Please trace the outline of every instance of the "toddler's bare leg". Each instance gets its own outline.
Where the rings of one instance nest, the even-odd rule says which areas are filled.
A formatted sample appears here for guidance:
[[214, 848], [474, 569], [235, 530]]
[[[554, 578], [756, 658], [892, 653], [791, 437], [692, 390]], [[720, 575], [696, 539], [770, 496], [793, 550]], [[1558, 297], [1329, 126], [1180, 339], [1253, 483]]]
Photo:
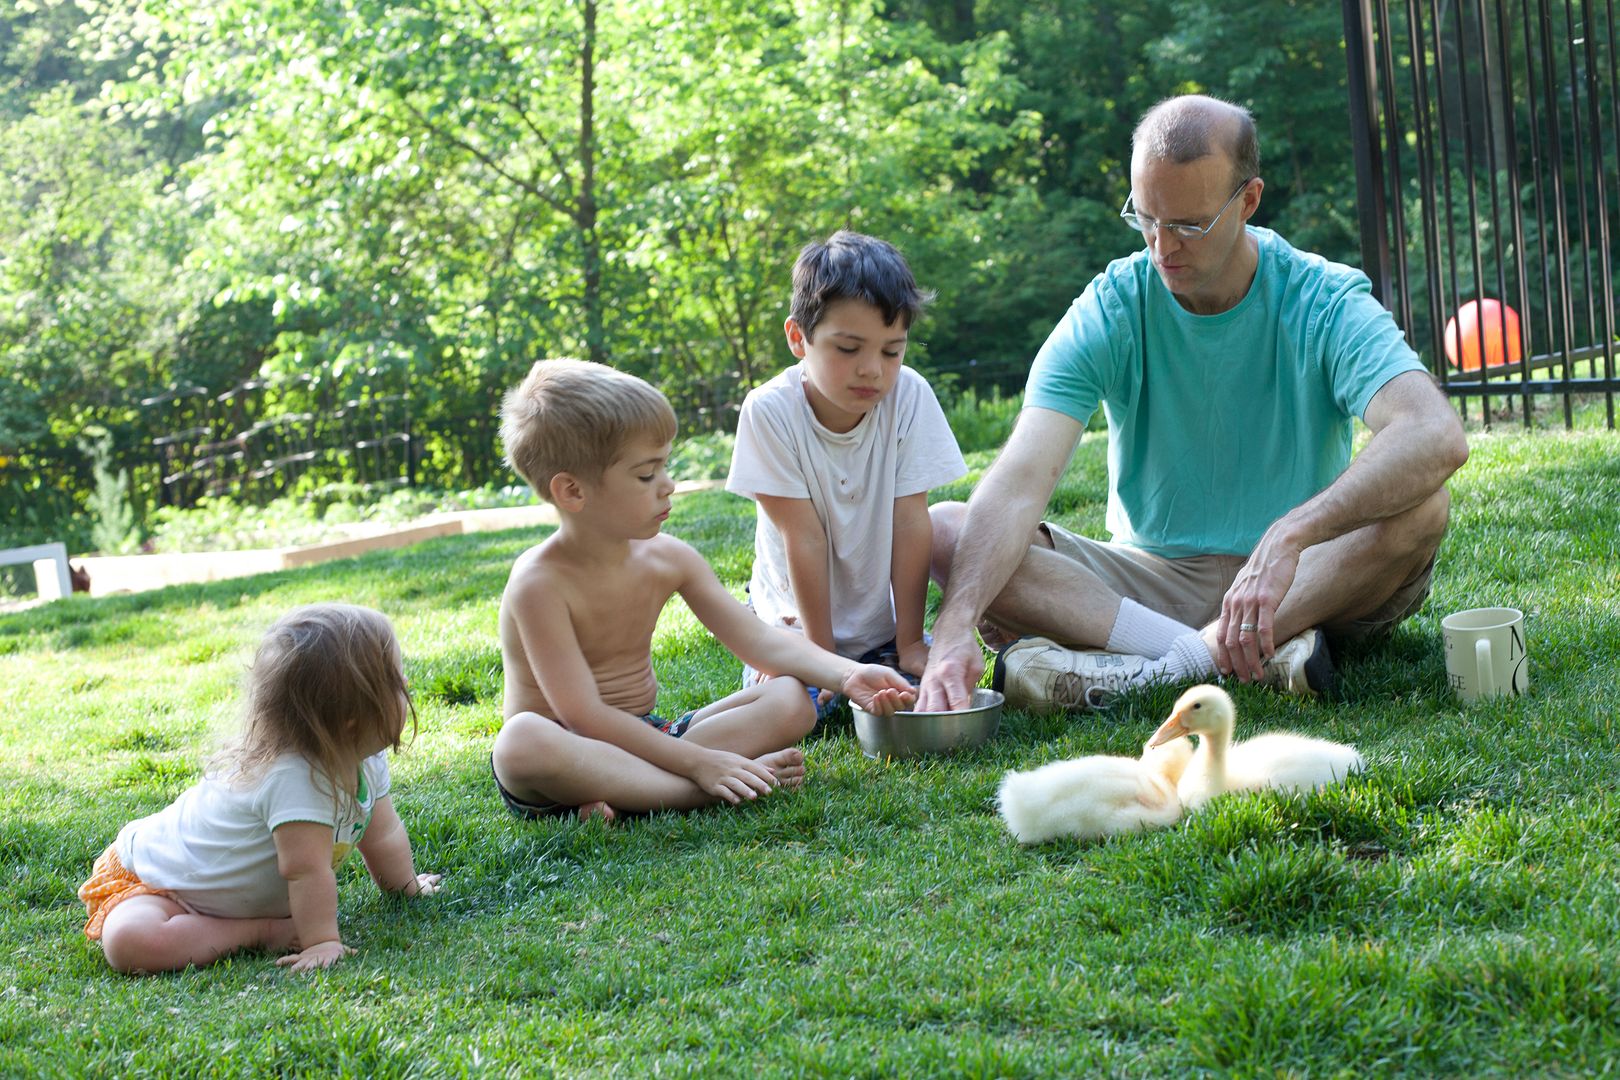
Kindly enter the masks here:
[[718, 802], [685, 777], [673, 774], [613, 744], [572, 733], [552, 720], [533, 713], [519, 713], [506, 721], [496, 739], [493, 765], [502, 785], [516, 797], [535, 802], [555, 802], [581, 808], [581, 816], [606, 816], [594, 804], [604, 803], [614, 811], [643, 812], [661, 809], [692, 809]]
[[108, 964], [119, 972], [136, 974], [178, 970], [193, 965], [202, 967], [243, 948], [261, 947], [281, 952], [292, 945], [295, 936], [291, 919], [232, 919], [189, 913], [179, 904], [162, 896], [140, 895], [121, 902], [108, 915], [103, 928], [102, 944]]
[[698, 711], [685, 737], [688, 741], [754, 758], [792, 747], [813, 731], [816, 714], [803, 683], [791, 677], [776, 677], [739, 691]]

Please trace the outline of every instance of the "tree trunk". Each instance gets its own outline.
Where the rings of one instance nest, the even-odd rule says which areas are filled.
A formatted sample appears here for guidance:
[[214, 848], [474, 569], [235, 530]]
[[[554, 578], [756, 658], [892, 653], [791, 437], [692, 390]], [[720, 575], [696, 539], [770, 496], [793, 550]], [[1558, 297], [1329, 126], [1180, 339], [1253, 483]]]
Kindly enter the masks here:
[[597, 6], [596, 0], [582, 0], [583, 29], [580, 57], [581, 71], [579, 148], [581, 167], [577, 220], [582, 242], [583, 303], [586, 326], [586, 342], [588, 358], [599, 363], [607, 363], [601, 283], [600, 241], [597, 231], [597, 206], [594, 194], [594, 52]]

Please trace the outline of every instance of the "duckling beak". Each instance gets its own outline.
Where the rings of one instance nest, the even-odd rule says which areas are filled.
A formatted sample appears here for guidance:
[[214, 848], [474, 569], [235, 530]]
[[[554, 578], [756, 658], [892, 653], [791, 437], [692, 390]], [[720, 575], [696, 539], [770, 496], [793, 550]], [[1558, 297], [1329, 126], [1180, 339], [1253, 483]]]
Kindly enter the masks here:
[[1190, 734], [1185, 721], [1185, 710], [1176, 709], [1155, 732], [1148, 742], [1148, 747], [1156, 747], [1172, 740]]

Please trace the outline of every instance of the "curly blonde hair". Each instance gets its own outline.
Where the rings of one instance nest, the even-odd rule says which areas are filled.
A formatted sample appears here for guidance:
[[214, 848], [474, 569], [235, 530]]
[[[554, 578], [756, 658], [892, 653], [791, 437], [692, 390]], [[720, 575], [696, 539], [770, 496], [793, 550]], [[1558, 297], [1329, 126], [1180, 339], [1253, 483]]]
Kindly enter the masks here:
[[334, 810], [340, 814], [355, 803], [359, 764], [376, 747], [399, 750], [408, 720], [414, 738], [416, 714], [402, 669], [399, 645], [388, 619], [377, 610], [349, 604], [326, 603], [302, 607], [283, 616], [265, 633], [247, 674], [243, 722], [239, 736], [214, 762], [245, 783], [278, 758], [292, 753], [308, 761], [315, 777], [333, 792]]

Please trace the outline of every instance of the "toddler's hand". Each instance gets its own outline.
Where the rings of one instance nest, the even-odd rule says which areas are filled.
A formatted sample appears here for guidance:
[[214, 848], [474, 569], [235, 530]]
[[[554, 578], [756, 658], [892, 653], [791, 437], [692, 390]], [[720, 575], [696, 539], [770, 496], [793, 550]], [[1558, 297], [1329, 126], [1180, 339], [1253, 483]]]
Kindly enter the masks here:
[[416, 875], [412, 883], [407, 884], [403, 892], [407, 897], [426, 896], [433, 895], [440, 891], [442, 875], [435, 873], [425, 873]]
[[289, 967], [292, 972], [298, 972], [330, 967], [347, 956], [355, 954], [356, 950], [337, 940], [328, 940], [311, 945], [300, 952], [284, 956], [276, 960], [276, 966]]

